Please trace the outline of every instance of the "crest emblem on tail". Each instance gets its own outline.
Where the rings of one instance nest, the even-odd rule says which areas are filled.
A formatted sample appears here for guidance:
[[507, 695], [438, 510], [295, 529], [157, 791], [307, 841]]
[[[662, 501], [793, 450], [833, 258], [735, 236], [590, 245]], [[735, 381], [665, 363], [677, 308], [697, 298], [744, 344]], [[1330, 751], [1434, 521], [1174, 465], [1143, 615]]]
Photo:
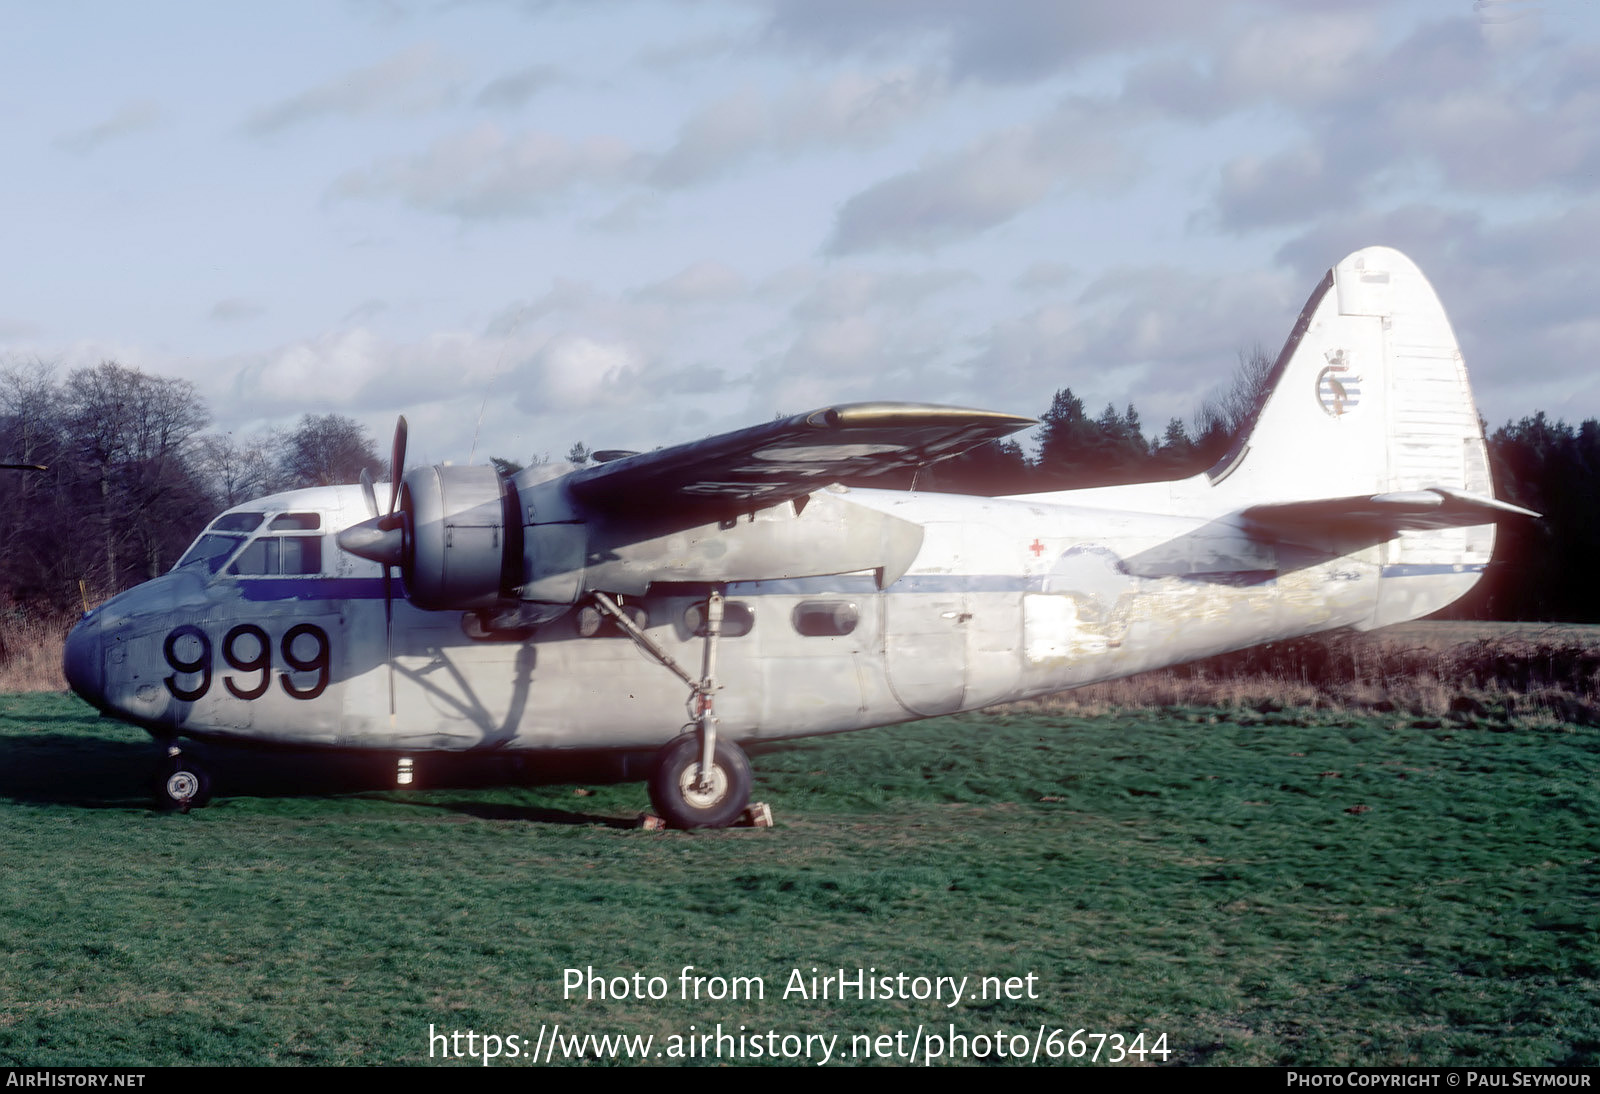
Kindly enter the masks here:
[[1340, 349], [1329, 352], [1326, 356], [1329, 364], [1318, 373], [1316, 387], [1317, 398], [1323, 410], [1332, 417], [1339, 418], [1359, 404], [1361, 377], [1350, 373], [1344, 350]]

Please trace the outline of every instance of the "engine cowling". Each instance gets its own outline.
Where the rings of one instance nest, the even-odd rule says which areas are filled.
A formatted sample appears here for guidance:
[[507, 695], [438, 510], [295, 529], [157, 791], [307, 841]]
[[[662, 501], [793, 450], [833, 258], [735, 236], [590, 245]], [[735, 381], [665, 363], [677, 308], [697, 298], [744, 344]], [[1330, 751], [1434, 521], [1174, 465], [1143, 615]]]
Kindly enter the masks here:
[[399, 505], [404, 527], [401, 566], [408, 598], [418, 606], [430, 610], [483, 608], [497, 603], [508, 589], [508, 566], [521, 567], [521, 546], [508, 550], [512, 540], [519, 540], [520, 523], [506, 520], [509, 486], [492, 467], [437, 465], [414, 469], [405, 475]]

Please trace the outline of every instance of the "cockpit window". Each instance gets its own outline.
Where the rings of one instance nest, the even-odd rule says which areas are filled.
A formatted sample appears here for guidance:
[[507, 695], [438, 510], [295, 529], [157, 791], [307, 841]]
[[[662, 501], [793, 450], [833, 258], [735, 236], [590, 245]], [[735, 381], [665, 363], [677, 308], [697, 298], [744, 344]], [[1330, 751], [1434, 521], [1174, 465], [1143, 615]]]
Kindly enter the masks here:
[[[216, 573], [242, 541], [242, 537], [237, 536], [217, 535], [208, 533], [201, 536], [180, 559], [175, 569], [202, 565], [211, 573]], [[254, 515], [259, 522], [260, 515]]]
[[269, 530], [275, 531], [298, 530], [314, 531], [320, 529], [321, 521], [319, 513], [283, 513], [274, 517], [269, 526]]
[[275, 575], [279, 573], [279, 539], [275, 537], [262, 537], [253, 541], [239, 556], [229, 568], [229, 573], [249, 575]]
[[251, 532], [260, 524], [264, 517], [264, 513], [252, 512], [225, 513], [213, 522], [208, 530], [214, 532]]
[[248, 545], [229, 568], [228, 573], [249, 576], [307, 575], [322, 573], [321, 536], [261, 536]]

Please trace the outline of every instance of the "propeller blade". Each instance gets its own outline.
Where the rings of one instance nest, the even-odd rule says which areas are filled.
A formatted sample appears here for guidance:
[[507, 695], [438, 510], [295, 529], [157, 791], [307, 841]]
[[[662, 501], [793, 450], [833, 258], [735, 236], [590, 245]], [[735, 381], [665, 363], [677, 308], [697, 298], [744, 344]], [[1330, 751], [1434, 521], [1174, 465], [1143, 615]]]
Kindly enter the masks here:
[[405, 417], [401, 415], [398, 419], [393, 443], [391, 465], [391, 495], [387, 512], [394, 513], [397, 504], [404, 466], [408, 428]]
[[393, 608], [392, 585], [392, 568], [388, 565], [384, 565], [384, 602], [385, 608], [386, 642], [385, 650], [388, 674], [389, 707], [391, 730], [394, 725], [396, 712], [395, 697], [395, 669], [393, 660], [392, 637]]
[[369, 518], [375, 518], [380, 515], [377, 504], [374, 485], [370, 472], [367, 468], [363, 468], [360, 473], [360, 483]]

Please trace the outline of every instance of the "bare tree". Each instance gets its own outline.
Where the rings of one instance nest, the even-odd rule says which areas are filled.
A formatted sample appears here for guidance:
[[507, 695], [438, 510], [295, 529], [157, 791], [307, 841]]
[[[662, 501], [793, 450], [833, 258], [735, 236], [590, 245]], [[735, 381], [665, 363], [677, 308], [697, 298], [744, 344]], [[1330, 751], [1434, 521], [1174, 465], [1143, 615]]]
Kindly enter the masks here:
[[196, 463], [219, 507], [226, 508], [286, 488], [278, 465], [283, 439], [276, 431], [265, 431], [241, 440], [231, 433], [206, 435], [197, 444]]
[[339, 414], [315, 415], [306, 414], [294, 429], [283, 437], [279, 463], [286, 488], [354, 483], [364, 468], [378, 478], [384, 474], [376, 446], [362, 425], [353, 419]]
[[1231, 381], [1225, 389], [1219, 388], [1205, 400], [1194, 421], [1196, 435], [1203, 440], [1221, 433], [1231, 442], [1252, 422], [1271, 391], [1270, 379], [1274, 360], [1258, 341], [1248, 350], [1237, 350], [1237, 362]]
[[190, 382], [157, 377], [109, 361], [70, 373], [63, 396], [63, 415], [83, 487], [78, 500], [98, 518], [103, 540], [102, 588], [112, 592], [137, 576], [156, 577], [191, 538], [196, 523], [204, 521], [209, 507], [188, 463], [196, 436], [209, 423], [209, 413]]

